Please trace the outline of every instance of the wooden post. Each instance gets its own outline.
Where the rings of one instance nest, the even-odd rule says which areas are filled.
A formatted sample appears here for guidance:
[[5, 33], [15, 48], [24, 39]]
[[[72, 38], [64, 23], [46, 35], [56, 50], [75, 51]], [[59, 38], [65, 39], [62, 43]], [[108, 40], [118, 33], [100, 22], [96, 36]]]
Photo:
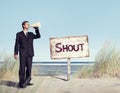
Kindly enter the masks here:
[[67, 70], [68, 68], [67, 75], [67, 79], [69, 82], [70, 78], [71, 71], [70, 66], [70, 58], [68, 58], [67, 61]]

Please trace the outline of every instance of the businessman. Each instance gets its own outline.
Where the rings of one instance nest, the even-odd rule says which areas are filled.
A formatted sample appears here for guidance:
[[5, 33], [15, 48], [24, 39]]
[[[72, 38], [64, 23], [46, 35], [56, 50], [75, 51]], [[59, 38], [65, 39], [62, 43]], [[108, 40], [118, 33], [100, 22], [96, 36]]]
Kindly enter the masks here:
[[17, 33], [16, 36], [15, 44], [14, 49], [14, 58], [17, 59], [18, 59], [18, 54], [19, 56], [20, 65], [19, 68], [19, 86], [22, 88], [24, 88], [28, 85], [32, 85], [32, 83], [30, 83], [31, 77], [31, 76], [32, 60], [34, 55], [33, 40], [41, 37], [39, 30], [39, 28], [38, 27], [34, 27], [35, 31], [36, 34], [31, 33], [33, 32], [28, 32], [28, 30], [30, 26], [29, 27], [29, 23], [28, 21], [24, 21], [23, 23], [22, 21], [22, 26], [23, 30], [22, 31]]

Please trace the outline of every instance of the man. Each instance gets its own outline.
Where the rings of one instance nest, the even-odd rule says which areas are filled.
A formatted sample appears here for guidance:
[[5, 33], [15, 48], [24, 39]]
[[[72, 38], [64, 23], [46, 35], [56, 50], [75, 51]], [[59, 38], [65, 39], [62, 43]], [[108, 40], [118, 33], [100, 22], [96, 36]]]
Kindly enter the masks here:
[[39, 32], [39, 28], [37, 27], [33, 27], [35, 28], [35, 32], [36, 34], [31, 33], [33, 32], [28, 32], [28, 30], [30, 26], [29, 27], [29, 22], [27, 21], [25, 21], [22, 23], [23, 31], [17, 33], [16, 35], [16, 39], [14, 49], [14, 58], [17, 59], [18, 59], [18, 52], [19, 54], [20, 61], [19, 72], [19, 86], [22, 88], [24, 88], [28, 85], [32, 85], [32, 83], [30, 83], [31, 77], [32, 60], [32, 59], [34, 55], [33, 40], [41, 37], [40, 33]]

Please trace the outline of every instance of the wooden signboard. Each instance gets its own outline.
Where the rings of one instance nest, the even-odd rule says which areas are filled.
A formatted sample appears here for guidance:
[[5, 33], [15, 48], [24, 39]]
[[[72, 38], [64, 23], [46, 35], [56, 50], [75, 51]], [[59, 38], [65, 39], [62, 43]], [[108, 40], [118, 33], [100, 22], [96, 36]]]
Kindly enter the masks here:
[[[73, 58], [78, 58], [89, 57], [89, 53], [88, 40], [88, 36], [86, 35], [84, 36], [73, 36], [58, 38], [50, 38], [50, 53], [51, 59], [67, 59], [68, 61], [68, 74], [71, 74], [70, 73], [70, 59]], [[68, 75], [68, 78], [70, 78], [69, 75]]]

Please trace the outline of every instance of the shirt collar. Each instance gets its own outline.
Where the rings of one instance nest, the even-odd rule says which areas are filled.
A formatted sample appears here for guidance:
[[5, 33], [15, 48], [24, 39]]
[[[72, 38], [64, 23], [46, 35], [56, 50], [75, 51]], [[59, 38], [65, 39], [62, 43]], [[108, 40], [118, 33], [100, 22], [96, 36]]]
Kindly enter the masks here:
[[28, 31], [24, 31], [23, 29], [23, 31], [25, 35], [29, 32]]

